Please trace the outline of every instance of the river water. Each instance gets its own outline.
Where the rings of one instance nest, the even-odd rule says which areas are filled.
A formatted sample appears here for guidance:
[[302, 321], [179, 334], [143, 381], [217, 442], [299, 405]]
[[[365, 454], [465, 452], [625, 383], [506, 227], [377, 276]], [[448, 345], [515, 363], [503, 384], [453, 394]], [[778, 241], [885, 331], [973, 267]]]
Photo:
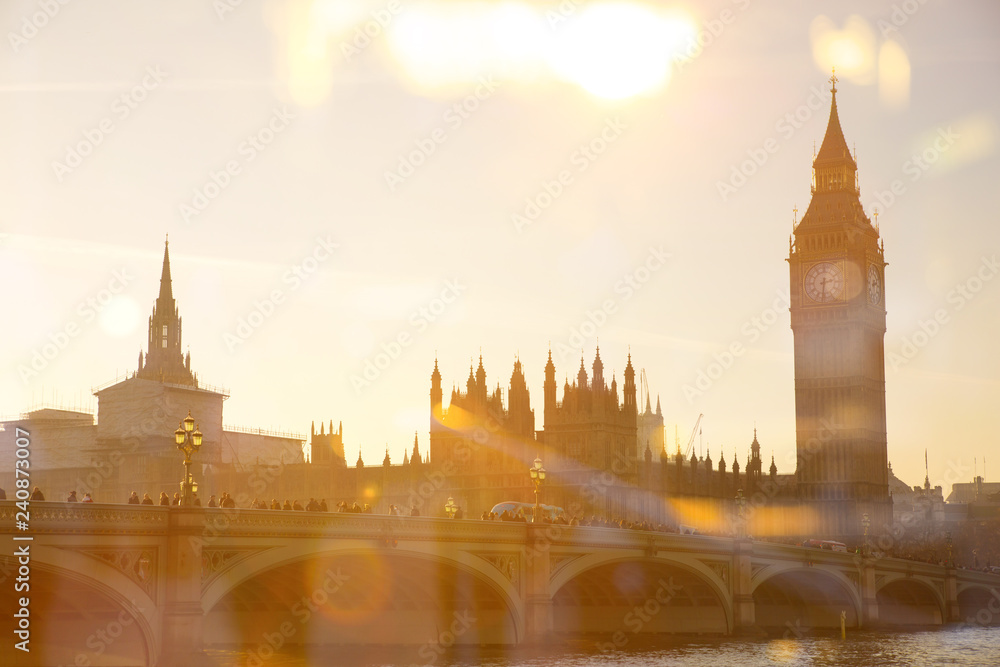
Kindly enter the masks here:
[[205, 665], [260, 667], [351, 667], [355, 666], [410, 667], [429, 665], [456, 667], [592, 667], [607, 665], [626, 667], [680, 666], [705, 667], [744, 667], [761, 665], [849, 667], [870, 666], [875, 667], [956, 665], [990, 667], [1000, 667], [1000, 628], [966, 626], [905, 633], [854, 631], [842, 640], [839, 635], [758, 639], [724, 638], [655, 638], [631, 641], [621, 649], [605, 650], [594, 640], [558, 640], [547, 647], [495, 648], [472, 648], [440, 655], [426, 647], [342, 648], [277, 653], [260, 660], [254, 653], [243, 651], [208, 651]]

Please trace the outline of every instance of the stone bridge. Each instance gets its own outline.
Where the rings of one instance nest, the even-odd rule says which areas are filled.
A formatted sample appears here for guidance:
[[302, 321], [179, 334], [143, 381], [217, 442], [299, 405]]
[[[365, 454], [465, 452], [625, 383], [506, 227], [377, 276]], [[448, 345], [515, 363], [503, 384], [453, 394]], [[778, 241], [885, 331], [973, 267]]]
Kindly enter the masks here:
[[[749, 540], [588, 527], [329, 513], [34, 502], [30, 507], [30, 531], [15, 531], [15, 504], [1, 501], [0, 528], [6, 535], [31, 536], [30, 542], [6, 539], [0, 558], [3, 609], [17, 609], [21, 596], [30, 595], [32, 661], [17, 664], [74, 665], [123, 664], [165, 665], [183, 662], [198, 650], [242, 646], [265, 658], [278, 645], [397, 644], [421, 645], [428, 657], [455, 644], [516, 645], [557, 635], [590, 638], [604, 646], [621, 646], [640, 633], [729, 634], [766, 631], [792, 636], [838, 626], [844, 612], [847, 627], [924, 626], [952, 623], [1000, 624], [1000, 576], [897, 559], [873, 558]], [[27, 566], [30, 592], [15, 592], [15, 581], [24, 577]], [[14, 552], [27, 544], [30, 554], [26, 566]], [[6, 632], [2, 656], [11, 653], [10, 632]]]

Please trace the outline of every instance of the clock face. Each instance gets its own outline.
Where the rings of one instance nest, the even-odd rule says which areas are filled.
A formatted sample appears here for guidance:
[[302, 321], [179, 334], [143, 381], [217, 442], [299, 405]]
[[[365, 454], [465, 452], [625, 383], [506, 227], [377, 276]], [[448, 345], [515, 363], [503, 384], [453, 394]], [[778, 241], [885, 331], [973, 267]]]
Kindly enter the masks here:
[[827, 262], [822, 262], [811, 267], [805, 276], [804, 287], [807, 296], [815, 302], [826, 303], [837, 300], [843, 292], [844, 282], [843, 274], [840, 268], [834, 264]]
[[878, 268], [874, 265], [870, 265], [868, 270], [867, 281], [868, 297], [871, 304], [879, 304], [882, 297], [882, 291], [880, 277]]

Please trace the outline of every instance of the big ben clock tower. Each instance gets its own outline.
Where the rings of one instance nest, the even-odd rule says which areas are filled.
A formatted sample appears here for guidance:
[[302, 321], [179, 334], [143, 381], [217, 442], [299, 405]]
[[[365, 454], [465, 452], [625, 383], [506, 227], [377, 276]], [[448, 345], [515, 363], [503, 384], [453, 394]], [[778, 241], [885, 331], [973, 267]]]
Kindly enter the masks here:
[[813, 527], [829, 535], [860, 536], [865, 513], [876, 530], [891, 523], [892, 512], [888, 489], [884, 354], [886, 323], [883, 249], [878, 230], [864, 213], [857, 183], [857, 165], [848, 148], [839, 121], [836, 98], [836, 79], [833, 75], [831, 111], [825, 137], [813, 163], [812, 198], [790, 241], [790, 311], [794, 342], [794, 354], [797, 460], [796, 479], [799, 498], [813, 510], [819, 524]]

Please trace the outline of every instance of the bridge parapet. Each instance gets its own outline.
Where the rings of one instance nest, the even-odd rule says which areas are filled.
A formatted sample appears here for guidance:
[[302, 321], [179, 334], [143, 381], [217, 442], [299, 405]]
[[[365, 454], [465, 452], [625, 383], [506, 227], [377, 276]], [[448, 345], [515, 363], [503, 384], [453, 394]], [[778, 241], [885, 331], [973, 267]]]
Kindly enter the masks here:
[[235, 537], [314, 537], [368, 539], [396, 539], [433, 540], [445, 542], [508, 543], [514, 542], [524, 543], [526, 536], [526, 524], [457, 520], [427, 517], [411, 517], [348, 513], [327, 513], [242, 509], [205, 509], [205, 530]]
[[[34, 534], [65, 534], [82, 533], [94, 535], [101, 534], [144, 534], [165, 534], [168, 529], [170, 508], [157, 506], [31, 501], [29, 506], [30, 520], [30, 532]], [[20, 511], [13, 500], [0, 501], [0, 531], [16, 532], [16, 514]]]

